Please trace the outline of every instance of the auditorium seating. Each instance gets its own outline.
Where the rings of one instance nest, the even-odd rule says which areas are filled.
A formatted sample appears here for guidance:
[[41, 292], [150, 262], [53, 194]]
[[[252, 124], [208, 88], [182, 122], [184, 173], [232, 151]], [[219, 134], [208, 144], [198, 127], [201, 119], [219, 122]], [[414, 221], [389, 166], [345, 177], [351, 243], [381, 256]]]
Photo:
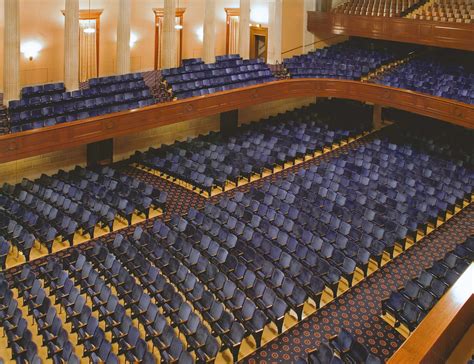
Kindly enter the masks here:
[[426, 1], [412, 0], [350, 0], [335, 7], [332, 12], [340, 14], [353, 15], [372, 16], [395, 17], [403, 16], [407, 13], [424, 3]]
[[[36, 364], [41, 362], [38, 353], [38, 349], [36, 344], [32, 339], [32, 333], [24, 317], [22, 311], [18, 308], [19, 302], [14, 296], [8, 282], [2, 274], [0, 277], [0, 326], [2, 327], [4, 335], [7, 337], [8, 347], [11, 351], [12, 355], [10, 359], [18, 363], [22, 363], [27, 362]], [[69, 357], [72, 363], [74, 363], [74, 358]], [[76, 363], [78, 363], [77, 356]]]
[[386, 300], [382, 301], [382, 315], [389, 313], [393, 318], [395, 327], [402, 325], [412, 333], [436, 303], [456, 281], [474, 260], [474, 236], [470, 236], [464, 242], [448, 253], [441, 259], [437, 261], [429, 268], [421, 272], [418, 277], [408, 280], [403, 287], [392, 293]]
[[[54, 176], [43, 175], [35, 181], [25, 179], [15, 186], [5, 183], [0, 192], [0, 238], [10, 243], [29, 261], [31, 252], [36, 242], [45, 247], [50, 254], [56, 241], [67, 242], [72, 246], [77, 233], [93, 239], [97, 227], [113, 231], [115, 220], [120, 219], [131, 225], [133, 215], [140, 214], [148, 219], [151, 209], [165, 211], [167, 194], [143, 182], [128, 176], [109, 167], [98, 169], [87, 169], [78, 166], [70, 172], [60, 171]], [[5, 246], [0, 245], [0, 260], [4, 251], [8, 250]]]
[[408, 18], [420, 20], [426, 20], [467, 24], [474, 23], [474, 7], [472, 1], [466, 0], [431, 0], [426, 3], [407, 15]]
[[174, 96], [179, 99], [205, 95], [236, 88], [249, 86], [272, 81], [275, 79], [267, 64], [261, 59], [256, 59], [244, 60], [238, 55], [225, 55], [223, 56], [216, 56], [216, 63], [206, 64], [199, 58], [183, 60], [182, 66], [177, 68], [165, 69], [161, 72], [165, 82]]
[[307, 358], [299, 357], [296, 362], [296, 364], [339, 364], [346, 363], [369, 364], [381, 364], [382, 362], [380, 358], [371, 353], [366, 346], [358, 342], [356, 338], [350, 333], [344, 329], [340, 329], [339, 333], [331, 337], [329, 341], [324, 340], [317, 349], [312, 350], [307, 354]]
[[[263, 343], [263, 331], [283, 332], [285, 318], [290, 314], [301, 320], [304, 316], [303, 306], [308, 303], [319, 309], [330, 297], [334, 298], [413, 244], [422, 236], [471, 201], [474, 183], [472, 156], [462, 153], [470, 139], [462, 128], [425, 122], [417, 125], [407, 122], [389, 126], [359, 146], [274, 180], [251, 186], [245, 193], [239, 191], [213, 202], [207, 202], [201, 210], [192, 208], [184, 215], [177, 215], [113, 235], [107, 235], [31, 266], [26, 264], [14, 272], [12, 279], [0, 281], [0, 323], [5, 329], [11, 355], [40, 361], [46, 353], [56, 360], [77, 362], [77, 357], [86, 357], [95, 363], [141, 362], [154, 363], [159, 359], [166, 363], [214, 362], [220, 352], [229, 351], [234, 361], [238, 360], [242, 343], [250, 337], [257, 348]], [[1, 200], [16, 203], [15, 211], [4, 207], [0, 211], [9, 219], [21, 217], [26, 231], [37, 228], [30, 205], [33, 199], [40, 200], [50, 190], [45, 201], [60, 210], [62, 196], [90, 209], [97, 204], [111, 206], [127, 219], [127, 211], [117, 207], [114, 197], [134, 202], [136, 210], [146, 215], [147, 204], [139, 204], [134, 196], [160, 199], [162, 194], [110, 167], [91, 169], [78, 167], [72, 171], [4, 187]], [[330, 362], [381, 362], [348, 332], [342, 331], [310, 356], [308, 363], [331, 357]], [[0, 260], [13, 244], [17, 249], [25, 248], [26, 238], [10, 231], [9, 224], [0, 229], [7, 239], [0, 239]], [[461, 260], [472, 257], [472, 238], [452, 253], [457, 258], [449, 264], [459, 270]], [[451, 280], [440, 261], [429, 270], [430, 274]], [[302, 115], [315, 110], [324, 121], [325, 110], [309, 107]], [[294, 119], [299, 113], [294, 111], [288, 119]]]
[[438, 50], [425, 53], [414, 58], [377, 76], [371, 82], [382, 84], [393, 87], [411, 90], [440, 97], [457, 100], [469, 104], [474, 104], [474, 71], [470, 62], [474, 60], [471, 54], [460, 51], [440, 51]]
[[88, 88], [70, 92], [65, 90], [63, 84], [49, 84], [22, 88], [20, 100], [9, 101], [9, 115], [11, 127], [11, 132], [19, 132], [87, 118], [151, 105], [155, 102], [140, 73], [90, 79]]
[[191, 185], [193, 189], [209, 195], [215, 190], [224, 191], [229, 183], [233, 186], [239, 185], [243, 179], [249, 182], [255, 176], [261, 177], [265, 172], [279, 170], [288, 163], [294, 164], [299, 160], [303, 160], [330, 149], [369, 130], [371, 114], [370, 107], [357, 105], [339, 100], [332, 100], [319, 103], [258, 122], [242, 126], [231, 136], [227, 136], [222, 133], [213, 133], [188, 141], [163, 146], [158, 149], [151, 148], [145, 153], [137, 152], [133, 159], [138, 164], [152, 170], [157, 170], [162, 175]]
[[358, 38], [340, 43], [310, 52], [304, 55], [296, 56], [283, 61], [285, 67], [290, 74], [291, 78], [332, 78], [354, 80], [360, 80], [367, 77], [371, 73], [383, 66], [405, 57], [414, 48], [412, 46], [390, 42], [369, 40]]

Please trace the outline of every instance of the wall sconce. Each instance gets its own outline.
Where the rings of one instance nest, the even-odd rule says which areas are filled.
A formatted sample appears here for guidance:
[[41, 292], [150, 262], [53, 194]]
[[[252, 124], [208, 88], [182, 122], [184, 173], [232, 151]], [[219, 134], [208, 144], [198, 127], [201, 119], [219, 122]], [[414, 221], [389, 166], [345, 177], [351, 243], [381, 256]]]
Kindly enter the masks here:
[[131, 49], [137, 41], [138, 39], [137, 35], [135, 33], [131, 33], [130, 36], [130, 41], [129, 43]]
[[41, 51], [42, 47], [40, 43], [35, 41], [31, 41], [25, 43], [21, 45], [21, 53], [23, 53], [25, 57], [31, 61], [38, 56], [39, 52]]
[[198, 39], [202, 42], [203, 42], [204, 35], [204, 31], [202, 26], [197, 28], [196, 27], [195, 33]]

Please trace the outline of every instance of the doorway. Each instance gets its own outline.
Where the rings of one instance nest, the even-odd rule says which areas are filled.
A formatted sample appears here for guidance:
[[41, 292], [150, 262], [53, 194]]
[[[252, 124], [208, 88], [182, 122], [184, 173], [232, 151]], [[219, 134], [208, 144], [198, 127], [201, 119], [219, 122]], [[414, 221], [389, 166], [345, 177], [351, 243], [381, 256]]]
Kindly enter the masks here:
[[262, 58], [266, 63], [267, 59], [268, 34], [268, 28], [257, 26], [252, 26], [250, 29], [250, 58]]

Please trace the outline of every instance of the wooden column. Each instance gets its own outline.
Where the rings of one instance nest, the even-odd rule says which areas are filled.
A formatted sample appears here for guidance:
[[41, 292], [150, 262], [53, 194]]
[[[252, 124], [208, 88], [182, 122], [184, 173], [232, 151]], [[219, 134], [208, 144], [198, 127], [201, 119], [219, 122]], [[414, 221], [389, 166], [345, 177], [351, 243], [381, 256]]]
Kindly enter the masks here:
[[239, 31], [239, 55], [245, 59], [249, 59], [250, 37], [250, 0], [240, 0], [240, 8]]
[[4, 79], [3, 92], [3, 102], [6, 106], [10, 100], [14, 100], [19, 98], [20, 90], [20, 78], [19, 74], [20, 52], [20, 23], [19, 0], [4, 0], [4, 20], [5, 24], [4, 29], [4, 51], [3, 74]]
[[65, 28], [64, 59], [64, 72], [65, 86], [67, 90], [75, 90], [79, 89], [79, 0], [66, 0], [65, 5]]
[[215, 11], [215, 0], [205, 0], [205, 13], [204, 17], [203, 40], [203, 59], [205, 63], [211, 63], [215, 62], [215, 18], [216, 20]]
[[176, 13], [176, 0], [164, 0], [164, 6], [163, 29], [162, 35], [163, 37], [162, 50], [161, 54], [162, 60], [161, 64], [163, 69], [177, 67], [177, 53], [175, 21]]
[[236, 130], [238, 126], [238, 109], [234, 109], [229, 111], [220, 113], [220, 131], [225, 135], [232, 135]]
[[270, 12], [269, 26], [268, 53], [267, 62], [271, 64], [281, 63], [282, 59], [281, 51], [282, 37], [282, 0], [273, 0], [275, 1], [269, 4], [269, 14]]
[[130, 73], [130, 30], [131, 8], [131, 0], [119, 0], [119, 11], [117, 29], [117, 49], [116, 60], [117, 58], [116, 73], [119, 74], [123, 74]]

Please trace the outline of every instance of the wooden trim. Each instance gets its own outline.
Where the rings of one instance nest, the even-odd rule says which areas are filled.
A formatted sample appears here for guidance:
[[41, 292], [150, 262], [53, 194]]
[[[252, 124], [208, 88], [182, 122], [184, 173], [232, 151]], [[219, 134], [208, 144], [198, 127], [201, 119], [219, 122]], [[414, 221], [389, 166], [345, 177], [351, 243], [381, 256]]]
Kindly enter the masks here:
[[234, 16], [236, 16], [240, 17], [240, 8], [224, 8], [224, 9], [226, 13], [226, 54], [229, 54], [230, 50], [229, 51], [230, 43], [229, 39], [230, 35], [230, 18]]
[[474, 51], [474, 24], [470, 24], [430, 21], [417, 20], [406, 18], [393, 18], [378, 16], [368, 16], [348, 15], [329, 12], [323, 12], [309, 11], [307, 29], [314, 34], [327, 34], [328, 31], [338, 35], [354, 36], [420, 44], [439, 47], [459, 49]]
[[216, 114], [235, 109], [243, 108], [271, 101], [301, 97], [336, 97], [369, 102], [387, 107], [392, 107], [432, 117], [469, 128], [474, 128], [474, 106], [456, 101], [376, 84], [336, 79], [287, 79], [181, 100], [157, 104], [144, 108], [105, 115], [28, 131], [0, 136], [0, 163], [21, 159], [67, 148], [138, 132], [162, 126]]
[[400, 364], [423, 363], [425, 364], [445, 362], [459, 341], [474, 321], [474, 262], [468, 268], [451, 288], [440, 300], [427, 315], [411, 335], [395, 353], [388, 362], [388, 364]]
[[[155, 70], [160, 69], [161, 63], [160, 57], [158, 57], [158, 49], [160, 42], [160, 35], [159, 24], [160, 18], [164, 18], [164, 8], [152, 8], [155, 15], [155, 35], [154, 62], [154, 66]], [[180, 21], [179, 22], [180, 25], [184, 26], [184, 14], [187, 8], [177, 8], [175, 13], [175, 17], [179, 17]], [[183, 28], [179, 32], [180, 39], [179, 58], [179, 62], [180, 64], [182, 59], [183, 37]]]
[[[100, 62], [99, 64], [100, 56], [100, 17], [103, 13], [103, 9], [90, 9], [85, 10], [79, 10], [79, 20], [96, 20], [96, 51], [97, 73], [96, 77], [99, 77], [99, 70]], [[65, 17], [65, 10], [61, 10], [62, 13]]]

